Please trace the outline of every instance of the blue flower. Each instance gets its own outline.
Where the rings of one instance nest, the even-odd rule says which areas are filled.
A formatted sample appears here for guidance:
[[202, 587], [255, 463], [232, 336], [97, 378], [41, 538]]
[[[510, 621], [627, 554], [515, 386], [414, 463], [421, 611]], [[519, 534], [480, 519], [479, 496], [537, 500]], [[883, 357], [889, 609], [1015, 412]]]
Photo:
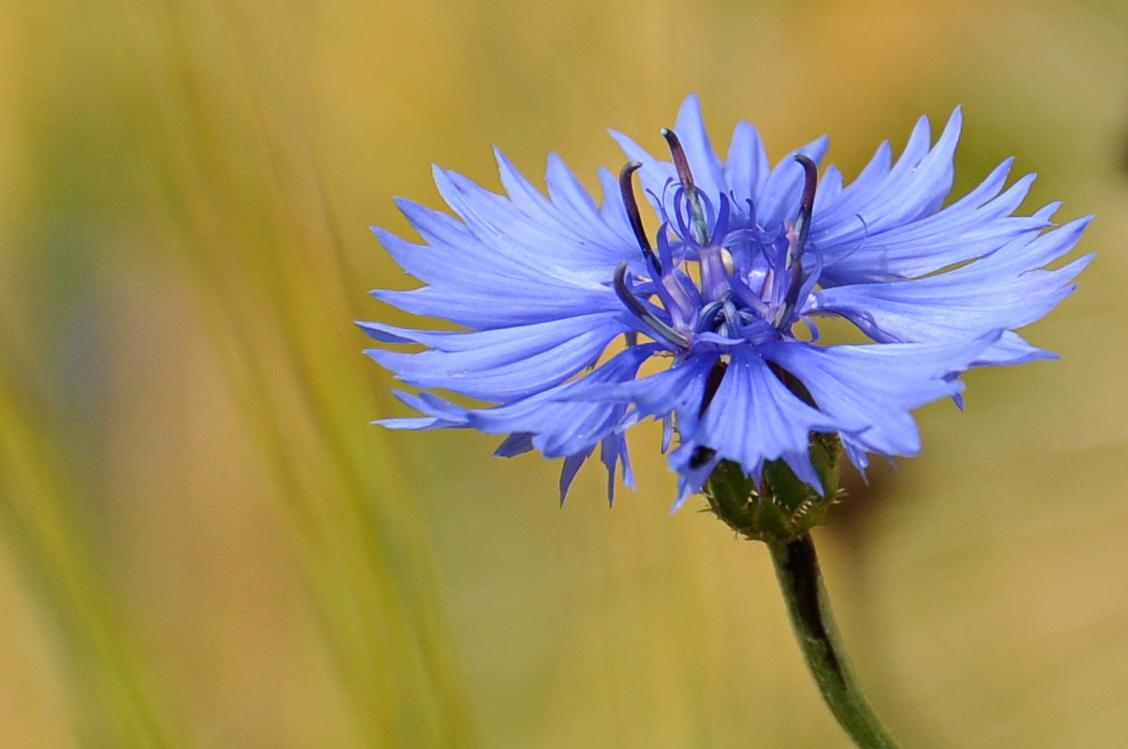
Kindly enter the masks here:
[[[375, 227], [376, 236], [403, 269], [426, 285], [410, 291], [374, 290], [375, 297], [410, 314], [449, 321], [466, 330], [438, 332], [364, 321], [358, 324], [381, 344], [423, 346], [415, 353], [382, 346], [366, 353], [421, 393], [396, 395], [422, 416], [381, 420], [393, 429], [468, 428], [505, 436], [495, 454], [507, 457], [533, 450], [562, 461], [561, 502], [579, 467], [598, 449], [614, 493], [616, 469], [633, 489], [625, 432], [644, 418], [660, 419], [666, 428], [662, 448], [679, 477], [678, 505], [702, 486], [720, 460], [734, 461], [758, 481], [766, 461], [783, 460], [805, 483], [820, 486], [807, 449], [811, 432], [837, 433], [851, 462], [864, 471], [870, 454], [910, 457], [921, 449], [912, 409], [941, 397], [960, 397], [959, 374], [973, 366], [1015, 364], [1054, 356], [1025, 342], [1014, 330], [1041, 318], [1074, 289], [1070, 282], [1092, 258], [1088, 255], [1051, 271], [1045, 267], [1072, 250], [1090, 218], [1053, 226], [1054, 203], [1029, 216], [1015, 215], [1034, 176], [1005, 187], [1012, 160], [1002, 163], [971, 193], [947, 205], [962, 114], [956, 109], [934, 145], [927, 118], [920, 118], [898, 160], [885, 142], [852, 184], [832, 165], [817, 175], [828, 141], [821, 137], [771, 167], [756, 129], [745, 121], [737, 125], [725, 161], [717, 155], [705, 131], [697, 98], [690, 95], [681, 107], [674, 129], [663, 131], [672, 159], [656, 159], [624, 135], [613, 133], [630, 161], [618, 176], [600, 170], [603, 198], [598, 204], [554, 154], [548, 158], [547, 197], [496, 152], [504, 195], [496, 194], [451, 171], [433, 170], [438, 190], [457, 218], [403, 199], [397, 204], [424, 242], [418, 245]], [[836, 316], [850, 321], [874, 342], [866, 345], [818, 345], [818, 319]], [[661, 224], [654, 233], [645, 230], [633, 187], [636, 175]], [[463, 405], [433, 394], [440, 389], [487, 405]]]

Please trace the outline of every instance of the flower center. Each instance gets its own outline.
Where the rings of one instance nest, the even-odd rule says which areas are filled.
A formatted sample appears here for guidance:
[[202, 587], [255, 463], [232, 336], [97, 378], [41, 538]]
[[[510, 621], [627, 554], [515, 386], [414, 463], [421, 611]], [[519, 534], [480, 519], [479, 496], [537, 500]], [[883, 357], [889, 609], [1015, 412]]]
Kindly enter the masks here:
[[817, 180], [817, 167], [806, 155], [795, 156], [804, 171], [804, 184], [796, 221], [775, 227], [760, 227], [755, 220], [755, 205], [749, 199], [747, 217], [733, 211], [734, 197], [721, 193], [715, 203], [696, 186], [681, 142], [672, 130], [661, 131], [670, 149], [679, 181], [669, 180], [659, 202], [662, 221], [654, 248], [645, 232], [633, 188], [632, 176], [642, 164], [630, 161], [619, 174], [619, 188], [631, 227], [643, 255], [644, 269], [632, 274], [625, 261], [615, 271], [612, 286], [643, 332], [680, 354], [703, 348], [721, 349], [738, 344], [757, 344], [792, 338], [791, 328], [799, 318], [798, 311], [813, 289], [822, 269], [815, 251], [812, 267], [803, 269]]

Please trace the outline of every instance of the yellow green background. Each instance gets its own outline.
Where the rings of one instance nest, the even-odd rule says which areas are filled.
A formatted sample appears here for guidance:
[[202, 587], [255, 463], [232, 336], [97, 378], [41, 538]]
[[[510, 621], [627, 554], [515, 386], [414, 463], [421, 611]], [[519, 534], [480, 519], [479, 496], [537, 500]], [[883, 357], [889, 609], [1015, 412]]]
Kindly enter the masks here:
[[367, 345], [351, 319], [406, 320], [365, 295], [370, 288], [411, 286], [365, 228], [371, 223], [408, 233], [392, 195], [438, 204], [428, 165], [434, 161], [497, 188], [490, 143], [535, 177], [554, 149], [592, 186], [596, 167], [623, 162], [604, 128], [612, 125], [656, 149], [684, 94], [697, 91], [719, 146], [739, 118], [757, 123], [774, 158], [824, 132], [832, 136], [831, 159], [853, 176], [884, 137], [900, 148], [918, 114], [942, 121], [958, 102], [966, 107], [956, 186], [966, 190], [1009, 154], [1040, 175], [1026, 209], [1062, 198], [1061, 219], [1098, 213], [1082, 248], [1100, 253], [1074, 296], [1026, 333], [1063, 361], [970, 374], [966, 414], [943, 402], [921, 410], [924, 455], [875, 472], [816, 534], [844, 634], [873, 701], [908, 747], [1122, 747], [1128, 734], [1128, 395], [1128, 7], [1122, 2], [608, 0], [346, 1], [7, 0], [0, 29], [0, 745], [14, 747], [795, 747], [846, 747], [800, 661], [764, 548], [737, 540], [694, 502], [670, 517], [673, 483], [648, 429], [633, 441], [640, 490], [607, 509], [599, 470], [584, 470], [563, 510], [556, 505], [556, 465], [539, 458], [489, 459], [495, 439], [468, 433], [388, 433], [368, 421], [405, 412], [386, 395], [391, 378], [359, 353]]

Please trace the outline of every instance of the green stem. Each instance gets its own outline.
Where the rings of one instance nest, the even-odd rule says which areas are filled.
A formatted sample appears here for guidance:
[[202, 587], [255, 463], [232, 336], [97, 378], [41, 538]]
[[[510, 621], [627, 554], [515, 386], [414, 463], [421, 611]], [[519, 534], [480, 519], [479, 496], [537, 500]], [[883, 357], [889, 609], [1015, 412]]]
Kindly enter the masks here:
[[794, 631], [808, 665], [825, 701], [840, 724], [857, 745], [863, 749], [897, 749], [898, 745], [867, 702], [852, 672], [837, 630], [823, 582], [813, 542], [808, 533], [789, 541], [767, 541], [784, 598], [787, 604]]

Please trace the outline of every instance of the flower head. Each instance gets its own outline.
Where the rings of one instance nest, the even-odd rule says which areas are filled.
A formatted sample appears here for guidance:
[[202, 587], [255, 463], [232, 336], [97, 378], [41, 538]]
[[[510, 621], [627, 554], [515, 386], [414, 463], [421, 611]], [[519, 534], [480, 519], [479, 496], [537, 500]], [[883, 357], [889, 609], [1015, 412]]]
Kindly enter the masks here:
[[[946, 205], [962, 116], [957, 108], [934, 145], [927, 118], [920, 118], [898, 160], [886, 142], [851, 184], [831, 165], [817, 175], [827, 144], [825, 137], [793, 152], [772, 169], [754, 126], [738, 123], [725, 161], [716, 154], [706, 133], [696, 96], [683, 103], [673, 129], [663, 131], [671, 159], [656, 159], [627, 137], [613, 132], [630, 161], [618, 175], [600, 171], [603, 199], [598, 205], [555, 155], [549, 156], [546, 196], [497, 152], [504, 195], [495, 194], [452, 172], [435, 168], [435, 184], [457, 218], [402, 199], [397, 204], [422, 238], [422, 246], [374, 228], [389, 254], [425, 286], [411, 291], [374, 291], [377, 298], [414, 315], [448, 320], [466, 329], [456, 332], [400, 328], [372, 321], [358, 324], [381, 344], [417, 344], [425, 350], [409, 352], [381, 346], [366, 353], [421, 392], [396, 394], [422, 416], [381, 420], [386, 427], [405, 429], [457, 427], [507, 435], [495, 453], [506, 457], [533, 450], [562, 459], [561, 500], [577, 470], [598, 449], [614, 491], [616, 468], [633, 488], [624, 433], [646, 417], [662, 420], [670, 465], [679, 475], [678, 504], [702, 487], [719, 463], [729, 460], [758, 482], [766, 464], [780, 460], [812, 487], [821, 483], [808, 451], [811, 433], [837, 433], [849, 459], [864, 471], [870, 454], [913, 456], [921, 447], [911, 409], [945, 396], [960, 397], [959, 375], [970, 367], [1021, 363], [1053, 355], [1031, 345], [1013, 331], [1042, 317], [1073, 289], [1071, 281], [1092, 258], [1088, 255], [1052, 271], [1044, 268], [1074, 247], [1089, 219], [1053, 226], [1054, 203], [1029, 216], [1014, 215], [1034, 178], [1031, 174], [1004, 189], [1012, 161], [1005, 161], [969, 194]], [[833, 315], [850, 321], [874, 342], [866, 345], [818, 345], [818, 320]], [[658, 216], [657, 232], [646, 232], [636, 196], [635, 179]], [[486, 403], [480, 406], [459, 405], [433, 393], [436, 388]], [[647, 361], [659, 362], [659, 372], [641, 374]]]

